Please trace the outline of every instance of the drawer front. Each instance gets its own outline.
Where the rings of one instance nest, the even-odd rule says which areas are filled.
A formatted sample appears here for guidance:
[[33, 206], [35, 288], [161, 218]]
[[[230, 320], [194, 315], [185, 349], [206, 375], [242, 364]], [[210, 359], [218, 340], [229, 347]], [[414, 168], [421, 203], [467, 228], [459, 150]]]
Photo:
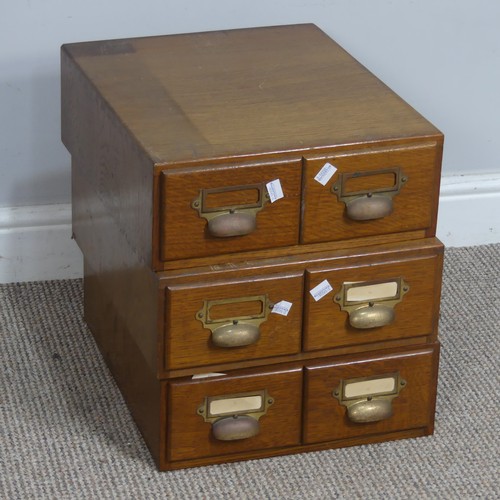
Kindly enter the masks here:
[[200, 379], [168, 382], [167, 420], [168, 424], [167, 441], [167, 459], [173, 461], [234, 454], [257, 450], [266, 450], [296, 445], [300, 444], [301, 430], [302, 369], [268, 371], [257, 374], [245, 373], [212, 379]]
[[359, 358], [347, 361], [341, 361], [306, 367], [305, 376], [305, 394], [304, 437], [305, 443], [313, 443], [420, 428], [432, 428], [436, 393], [438, 356], [439, 348], [437, 344], [416, 350], [410, 350], [388, 355]]
[[441, 246], [426, 251], [427, 255], [417, 249], [399, 258], [393, 254], [389, 257], [371, 255], [351, 258], [350, 262], [338, 268], [329, 267], [307, 270], [305, 288], [309, 291], [328, 284], [332, 290], [317, 301], [310, 292], [305, 295], [304, 350], [309, 351], [415, 337], [424, 335], [435, 336], [439, 312], [440, 288], [443, 255]]
[[[435, 230], [441, 155], [441, 145], [434, 142], [411, 146], [343, 152], [329, 156], [305, 158], [304, 214], [301, 238], [302, 243], [333, 241], [416, 230], [427, 230], [429, 234]], [[322, 168], [335, 174], [325, 183], [329, 176], [323, 178], [323, 184], [315, 180]]]
[[169, 369], [173, 369], [246, 360], [298, 353], [301, 348], [301, 336], [303, 300], [303, 272], [299, 272], [265, 276], [255, 276], [241, 280], [218, 282], [208, 282], [167, 285], [166, 292], [165, 337], [165, 366]]
[[[295, 160], [257, 164], [244, 164], [206, 167], [184, 170], [164, 171], [161, 176], [160, 231], [160, 258], [165, 261], [210, 256], [298, 244], [300, 209], [301, 177], [301, 161]], [[279, 198], [281, 189], [283, 197]]]

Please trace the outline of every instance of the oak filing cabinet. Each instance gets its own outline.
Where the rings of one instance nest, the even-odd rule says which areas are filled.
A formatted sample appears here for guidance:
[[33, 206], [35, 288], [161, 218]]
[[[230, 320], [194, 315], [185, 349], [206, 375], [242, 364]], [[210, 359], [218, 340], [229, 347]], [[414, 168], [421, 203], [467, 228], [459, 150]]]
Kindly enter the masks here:
[[62, 47], [62, 138], [72, 155], [74, 235], [84, 255], [84, 316], [160, 469], [166, 470], [427, 435], [433, 431], [439, 345], [437, 338], [443, 247], [435, 237], [443, 135], [313, 24], [70, 44]]

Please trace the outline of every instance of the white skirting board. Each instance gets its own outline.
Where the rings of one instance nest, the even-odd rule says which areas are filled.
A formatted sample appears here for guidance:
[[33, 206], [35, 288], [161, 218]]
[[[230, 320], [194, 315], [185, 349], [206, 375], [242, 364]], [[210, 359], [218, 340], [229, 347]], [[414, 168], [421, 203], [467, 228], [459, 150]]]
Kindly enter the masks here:
[[72, 234], [71, 225], [71, 204], [66, 204], [0, 208], [0, 283], [77, 278], [83, 276], [83, 257], [75, 241], [71, 239]]
[[441, 182], [440, 199], [438, 216], [437, 237], [448, 247], [474, 246], [500, 242], [500, 172], [491, 174], [452, 176], [444, 176]]
[[[82, 255], [77, 245], [71, 238], [71, 204], [0, 208], [0, 283], [77, 278], [82, 276]], [[500, 242], [500, 172], [499, 174], [452, 176], [442, 178], [437, 235], [446, 246], [472, 246]]]

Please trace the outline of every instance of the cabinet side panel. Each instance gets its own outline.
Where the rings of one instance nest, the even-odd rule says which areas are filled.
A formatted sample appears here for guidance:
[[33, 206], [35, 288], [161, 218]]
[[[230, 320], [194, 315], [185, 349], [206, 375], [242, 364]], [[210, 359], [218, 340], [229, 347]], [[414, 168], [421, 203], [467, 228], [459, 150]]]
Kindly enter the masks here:
[[[84, 200], [79, 190], [78, 180], [73, 179], [72, 187], [73, 201], [73, 229], [78, 243], [86, 257], [92, 259], [95, 252], [111, 252], [115, 243], [105, 238], [100, 248], [96, 248], [80, 232], [80, 221], [86, 217], [102, 217], [105, 213], [112, 223], [116, 225], [123, 241], [127, 246], [132, 259], [151, 267], [153, 161], [148, 157], [134, 137], [118, 118], [114, 111], [92, 85], [63, 47], [61, 55], [62, 139], [73, 158], [73, 170], [78, 169], [79, 178], [84, 179], [90, 186], [90, 198]], [[104, 212], [96, 212], [93, 201], [97, 199]]]
[[94, 287], [91, 292], [97, 297], [101, 295], [108, 297], [120, 318], [127, 326], [128, 332], [152, 371], [157, 372], [157, 347], [158, 337], [157, 333], [158, 307], [158, 279], [148, 266], [140, 261], [102, 201], [95, 193], [95, 187], [89, 180], [82, 165], [73, 158], [73, 226], [78, 243], [84, 254], [86, 266], [90, 266], [94, 276], [99, 278], [99, 287]]
[[84, 261], [84, 299], [85, 319], [108, 366], [145, 441], [158, 464], [160, 459], [160, 419], [160, 406], [161, 402], [160, 385], [155, 372], [138, 348], [137, 344], [131, 331], [133, 326], [116, 304], [112, 288], [106, 275], [103, 276], [93, 270], [87, 261]]
[[73, 234], [95, 276], [99, 277], [102, 293], [112, 298], [113, 306], [122, 319], [128, 326], [128, 330], [149, 367], [156, 372], [157, 362], [157, 314], [158, 302], [157, 281], [151, 269], [153, 164], [117, 117], [114, 112], [98, 93], [63, 47], [62, 57], [62, 139], [72, 155], [72, 212]]

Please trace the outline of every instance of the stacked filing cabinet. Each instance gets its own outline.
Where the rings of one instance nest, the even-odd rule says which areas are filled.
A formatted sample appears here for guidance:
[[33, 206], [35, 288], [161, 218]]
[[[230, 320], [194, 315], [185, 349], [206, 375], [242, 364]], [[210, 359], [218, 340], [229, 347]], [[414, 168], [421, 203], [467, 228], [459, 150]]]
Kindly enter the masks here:
[[439, 346], [437, 336], [443, 249], [435, 234], [443, 135], [314, 25], [275, 27], [70, 44], [62, 48], [62, 138], [72, 155], [73, 231], [84, 256], [84, 310], [88, 324], [160, 469], [165, 470], [426, 435], [433, 432]]

